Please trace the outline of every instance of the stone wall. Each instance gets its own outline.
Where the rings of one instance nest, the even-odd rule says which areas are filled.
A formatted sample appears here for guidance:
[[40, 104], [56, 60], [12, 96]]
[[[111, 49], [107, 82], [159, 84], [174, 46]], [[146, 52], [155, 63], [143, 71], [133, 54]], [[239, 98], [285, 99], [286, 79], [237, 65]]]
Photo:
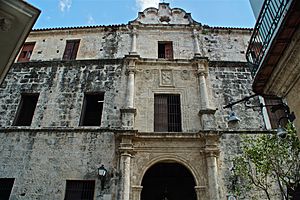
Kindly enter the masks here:
[[130, 35], [130, 30], [123, 26], [106, 26], [108, 27], [89, 28], [67, 29], [35, 31], [32, 31], [26, 41], [27, 42], [35, 42], [35, 44], [32, 55], [30, 59], [32, 61], [39, 61], [62, 60], [67, 40], [75, 40], [80, 39], [80, 42], [76, 59], [80, 60], [85, 59], [121, 58], [125, 55], [130, 51], [130, 46], [131, 42]]
[[[0, 150], [1, 154], [0, 159], [0, 177], [15, 178], [15, 182], [10, 199], [15, 200], [22, 200], [35, 199], [39, 200], [52, 199], [63, 199], [65, 194], [66, 180], [95, 180], [95, 199], [115, 199], [117, 194], [117, 188], [120, 181], [118, 174], [115, 146], [114, 133], [112, 132], [99, 129], [64, 129], [60, 128], [56, 129], [18, 129], [0, 129], [0, 137], [1, 145]], [[101, 190], [101, 182], [97, 175], [97, 169], [102, 163], [108, 171], [108, 176], [106, 181], [104, 191]]]
[[[118, 26], [109, 26], [89, 28], [61, 29], [36, 30], [31, 32], [26, 42], [35, 42], [35, 44], [30, 61], [39, 61], [62, 60], [67, 40], [71, 40], [80, 39], [79, 47], [76, 59], [80, 60], [85, 59], [107, 59], [122, 58], [130, 52], [131, 48], [131, 35], [132, 31], [128, 26], [122, 25]], [[198, 27], [199, 30], [195, 33], [198, 38], [201, 55], [207, 57], [211, 60], [226, 61], [245, 61], [245, 53], [251, 33], [251, 30], [222, 29], [205, 27]], [[160, 27], [141, 27], [136, 30], [137, 36], [137, 53], [143, 58], [149, 58], [158, 59], [158, 41], [173, 41], [174, 59], [192, 59], [194, 55], [194, 49], [193, 28], [186, 26], [177, 26], [169, 27], [164, 26]]]
[[31, 127], [77, 127], [79, 123], [84, 95], [87, 92], [104, 92], [104, 107], [101, 127], [120, 127], [119, 110], [123, 105], [123, 100], [125, 97], [125, 85], [120, 83], [124, 73], [121, 60], [89, 60], [87, 61], [46, 62], [34, 62], [15, 64], [7, 76], [4, 82], [0, 88], [0, 112], [1, 116], [0, 121], [0, 126], [4, 127], [11, 126], [15, 117], [22, 93], [39, 93], [39, 98], [35, 111]]
[[[243, 103], [237, 104], [233, 106], [233, 110], [241, 120], [238, 124], [228, 124], [228, 115], [231, 110], [222, 108], [232, 102], [243, 99], [243, 98], [252, 94], [251, 89], [252, 78], [249, 70], [244, 62], [211, 62], [209, 70], [211, 80], [213, 99], [217, 108], [216, 114], [215, 115], [217, 119], [218, 129], [221, 130], [261, 130], [265, 128], [260, 110], [255, 108], [247, 109]], [[257, 103], [254, 105], [258, 105], [258, 99], [254, 99], [253, 103]]]

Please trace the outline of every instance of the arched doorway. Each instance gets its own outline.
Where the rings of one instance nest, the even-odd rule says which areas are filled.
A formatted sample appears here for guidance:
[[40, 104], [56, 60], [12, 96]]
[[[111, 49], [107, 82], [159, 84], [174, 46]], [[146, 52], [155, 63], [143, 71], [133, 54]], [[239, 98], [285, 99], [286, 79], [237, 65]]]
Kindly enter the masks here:
[[178, 163], [157, 163], [148, 169], [143, 178], [142, 183], [143, 188], [141, 194], [141, 200], [197, 200], [195, 189], [195, 181], [193, 176], [187, 168], [182, 165]]

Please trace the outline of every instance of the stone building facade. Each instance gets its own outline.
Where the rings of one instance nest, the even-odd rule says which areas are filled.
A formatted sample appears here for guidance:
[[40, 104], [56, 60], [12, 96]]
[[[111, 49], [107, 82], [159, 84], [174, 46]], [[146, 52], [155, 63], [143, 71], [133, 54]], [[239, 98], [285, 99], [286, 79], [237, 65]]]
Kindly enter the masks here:
[[[264, 127], [260, 112], [250, 109], [246, 111], [237, 106], [241, 122], [232, 124], [228, 123], [228, 110], [223, 109], [224, 105], [248, 95], [251, 90], [251, 76], [246, 66], [245, 53], [251, 33], [250, 29], [212, 27], [204, 26], [193, 20], [190, 14], [179, 8], [172, 8], [166, 3], [160, 3], [158, 8], [149, 8], [138, 14], [138, 18], [124, 25], [46, 29], [32, 30], [17, 61], [9, 72], [0, 89], [0, 178], [12, 180], [10, 199], [82, 199], [115, 200], [163, 199], [210, 200], [226, 199], [229, 194], [230, 183], [227, 177], [230, 173], [231, 159], [239, 150], [239, 134], [260, 132]], [[107, 174], [104, 179], [99, 178], [97, 170], [102, 164], [106, 168]]]

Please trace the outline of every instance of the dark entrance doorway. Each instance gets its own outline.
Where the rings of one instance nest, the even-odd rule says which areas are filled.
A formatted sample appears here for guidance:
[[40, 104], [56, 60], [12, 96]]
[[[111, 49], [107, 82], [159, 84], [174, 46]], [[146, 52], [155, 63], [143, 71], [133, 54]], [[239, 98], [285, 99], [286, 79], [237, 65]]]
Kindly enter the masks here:
[[186, 167], [180, 164], [176, 163], [158, 163], [151, 167], [145, 174], [143, 178], [142, 185], [143, 187], [141, 195], [141, 200], [197, 200], [195, 191], [194, 186], [195, 188], [195, 182], [193, 176]]

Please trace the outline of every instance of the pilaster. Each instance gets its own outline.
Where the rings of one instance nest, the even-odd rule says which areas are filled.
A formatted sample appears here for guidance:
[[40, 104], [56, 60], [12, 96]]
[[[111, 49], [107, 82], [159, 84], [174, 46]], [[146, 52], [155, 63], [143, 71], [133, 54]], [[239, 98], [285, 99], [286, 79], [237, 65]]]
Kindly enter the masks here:
[[133, 129], [134, 125], [136, 110], [134, 107], [135, 86], [135, 74], [136, 70], [135, 67], [136, 63], [139, 59], [139, 55], [127, 55], [124, 60], [126, 70], [127, 82], [126, 95], [126, 99], [124, 107], [121, 110], [120, 108], [121, 114], [122, 127], [125, 129]]
[[196, 29], [194, 27], [193, 31], [193, 35], [192, 36], [194, 40], [194, 56], [196, 57], [200, 57], [201, 54], [200, 51], [198, 36], [198, 33]]
[[207, 138], [206, 141], [205, 149], [206, 157], [207, 168], [208, 180], [208, 189], [209, 199], [218, 200], [220, 199], [219, 194], [219, 190], [218, 171], [218, 166], [217, 161], [219, 154], [218, 142], [220, 142], [215, 138]]
[[122, 177], [122, 186], [121, 199], [124, 200], [130, 200], [131, 188], [131, 178], [130, 180], [131, 174], [131, 160], [133, 153], [133, 146], [131, 137], [123, 136], [125, 137], [122, 137], [120, 145], [119, 150], [121, 154], [120, 162], [120, 166]]
[[208, 64], [209, 61], [207, 57], [196, 57], [198, 58], [194, 58], [194, 65], [196, 65], [198, 78], [199, 80], [199, 84], [200, 104], [200, 109], [199, 114], [201, 122], [202, 128], [204, 130], [215, 130], [216, 128], [216, 122], [214, 114], [215, 114], [216, 109], [214, 109], [210, 100], [209, 95], [208, 88], [207, 79], [209, 75]]

